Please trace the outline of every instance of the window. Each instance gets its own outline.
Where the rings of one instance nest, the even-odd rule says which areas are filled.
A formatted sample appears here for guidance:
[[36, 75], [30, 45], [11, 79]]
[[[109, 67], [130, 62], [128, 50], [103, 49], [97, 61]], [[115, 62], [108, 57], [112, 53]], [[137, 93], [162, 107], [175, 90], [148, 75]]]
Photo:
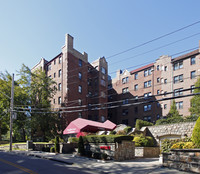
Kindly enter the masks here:
[[124, 94], [129, 92], [128, 87], [122, 89], [122, 93]]
[[160, 78], [157, 78], [157, 83], [161, 82], [160, 81]]
[[144, 82], [144, 88], [151, 87], [151, 80], [150, 80], [146, 82]]
[[101, 122], [105, 122], [105, 116], [101, 116]]
[[160, 115], [158, 113], [157, 115], [157, 119], [160, 119]]
[[61, 77], [61, 71], [62, 73], [61, 68], [58, 72], [58, 77]]
[[78, 75], [80, 80], [82, 79], [82, 73], [80, 71]]
[[54, 65], [56, 65], [56, 58], [54, 61]]
[[176, 108], [179, 109], [183, 109], [183, 101], [179, 101], [181, 102], [176, 102]]
[[51, 75], [49, 75], [49, 78], [51, 78]]
[[135, 73], [134, 78], [136, 81], [138, 78], [138, 73]]
[[183, 82], [183, 74], [181, 75], [175, 76], [174, 79], [174, 84], [179, 82]]
[[78, 88], [78, 92], [81, 93], [82, 93], [82, 86], [79, 85]]
[[101, 84], [102, 86], [106, 86], [106, 84], [105, 80], [101, 79]]
[[145, 77], [149, 75], [151, 75], [151, 69], [146, 69], [148, 70], [144, 70], [144, 75]]
[[174, 63], [174, 71], [179, 69], [183, 68], [183, 61], [178, 62]]
[[79, 67], [82, 67], [82, 61], [83, 60], [79, 59]]
[[167, 104], [164, 104], [164, 109], [167, 109]]
[[62, 58], [60, 55], [59, 60], [59, 64], [61, 64]]
[[195, 62], [195, 57], [191, 57], [191, 65], [193, 65], [197, 62]]
[[53, 103], [55, 104], [55, 99], [53, 99]]
[[180, 89], [175, 89], [174, 92], [174, 96], [178, 96], [183, 95], [183, 90], [182, 92], [183, 88], [178, 88]]
[[164, 84], [167, 84], [167, 79], [164, 79]]
[[160, 90], [157, 90], [157, 94], [160, 94]]
[[138, 85], [137, 83], [134, 87], [134, 90], [137, 91], [138, 89]]
[[151, 92], [147, 92], [149, 93], [145, 93], [144, 96], [146, 98], [150, 97], [151, 96]]
[[112, 89], [112, 84], [109, 84], [108, 87], [108, 89]]
[[124, 116], [128, 115], [128, 109], [123, 109], [122, 112], [123, 117]]
[[47, 71], [51, 70], [51, 65], [50, 63], [47, 67]]
[[104, 74], [106, 74], [106, 69], [103, 67], [101, 67], [101, 72]]
[[61, 104], [61, 97], [58, 97], [58, 104]]
[[78, 114], [78, 118], [82, 118], [82, 113], [80, 111]]
[[196, 71], [192, 71], [191, 74], [191, 79], [194, 79], [196, 77], [195, 73], [196, 75]]
[[61, 91], [61, 83], [59, 83], [58, 86], [58, 91]]
[[56, 77], [56, 73], [54, 73], [54, 79]]
[[145, 116], [144, 118], [144, 122], [145, 121], [151, 122], [151, 116]]
[[123, 102], [123, 104], [128, 104], [129, 102], [129, 100], [128, 99], [124, 99]]
[[157, 66], [157, 70], [158, 72], [160, 68], [158, 64]]
[[150, 111], [151, 109], [151, 105], [149, 103], [148, 105], [144, 105], [144, 111]]
[[167, 66], [165, 66], [164, 69], [164, 71], [167, 71]]
[[195, 93], [194, 92], [195, 85], [191, 85], [191, 93]]
[[80, 99], [78, 99], [78, 103], [80, 107], [82, 104], [82, 100]]
[[106, 98], [106, 96], [105, 92], [101, 91], [101, 97]]
[[122, 79], [122, 82], [123, 84], [128, 83], [128, 79], [130, 78], [126, 77]]

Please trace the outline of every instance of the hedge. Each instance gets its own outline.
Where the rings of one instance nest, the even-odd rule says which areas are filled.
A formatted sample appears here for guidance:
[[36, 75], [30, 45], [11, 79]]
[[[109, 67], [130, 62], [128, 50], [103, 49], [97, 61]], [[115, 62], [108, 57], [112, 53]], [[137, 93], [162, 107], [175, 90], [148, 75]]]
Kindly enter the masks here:
[[121, 143], [123, 139], [124, 140], [131, 141], [133, 140], [133, 136], [129, 136], [117, 135], [88, 135], [90, 136], [85, 136], [83, 137], [84, 143], [88, 143], [86, 142], [91, 143], [114, 143], [116, 142]]
[[136, 122], [135, 128], [138, 130], [140, 130], [142, 127], [147, 126], [153, 126], [153, 123], [146, 121], [142, 121], [144, 120], [137, 119]]
[[198, 147], [200, 147], [200, 116], [196, 122], [194, 129], [193, 128], [192, 139], [193, 143]]
[[154, 147], [155, 146], [153, 138], [149, 136], [139, 135], [137, 136], [135, 136], [133, 140], [135, 142], [135, 146], [138, 147]]

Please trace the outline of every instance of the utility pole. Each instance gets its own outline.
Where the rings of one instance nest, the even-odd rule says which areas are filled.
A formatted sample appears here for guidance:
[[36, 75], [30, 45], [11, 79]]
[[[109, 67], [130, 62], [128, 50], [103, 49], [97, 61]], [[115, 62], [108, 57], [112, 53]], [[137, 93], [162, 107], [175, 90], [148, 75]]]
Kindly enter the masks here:
[[12, 151], [12, 131], [13, 117], [14, 113], [13, 115], [14, 101], [14, 74], [12, 74], [12, 82], [11, 93], [11, 97], [10, 112], [10, 151]]

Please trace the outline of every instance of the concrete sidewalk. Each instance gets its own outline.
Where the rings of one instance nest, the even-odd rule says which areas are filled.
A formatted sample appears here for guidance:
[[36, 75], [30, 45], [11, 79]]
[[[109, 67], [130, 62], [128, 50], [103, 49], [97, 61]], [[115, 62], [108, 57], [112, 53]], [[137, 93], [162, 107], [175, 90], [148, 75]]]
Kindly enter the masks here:
[[8, 152], [10, 153], [20, 155], [34, 156], [35, 157], [51, 160], [67, 164], [69, 168], [70, 167], [76, 167], [80, 168], [81, 171], [85, 171], [89, 173], [102, 173], [100, 174], [107, 173], [119, 174], [123, 173], [130, 174], [134, 173], [141, 174], [185, 174], [189, 172], [183, 172], [173, 169], [163, 168], [158, 158], [137, 158], [133, 160], [131, 160], [120, 162], [115, 161], [111, 160], [105, 162], [101, 160], [91, 159], [86, 157], [82, 157], [71, 154], [58, 154], [45, 152], [31, 151], [11, 151], [13, 152]]

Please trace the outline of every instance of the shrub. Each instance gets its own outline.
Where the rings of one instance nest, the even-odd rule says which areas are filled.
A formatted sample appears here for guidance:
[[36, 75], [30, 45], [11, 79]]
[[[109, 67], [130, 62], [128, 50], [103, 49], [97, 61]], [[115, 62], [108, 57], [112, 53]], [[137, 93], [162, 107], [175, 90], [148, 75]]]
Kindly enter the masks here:
[[138, 135], [134, 137], [133, 141], [135, 142], [135, 146], [138, 147], [153, 147], [154, 146], [154, 142], [152, 137], [146, 136], [145, 138], [145, 136], [141, 134], [142, 135]]
[[56, 135], [55, 148], [55, 152], [59, 153], [60, 151], [59, 137], [57, 136]]
[[192, 122], [197, 121], [197, 120], [199, 116], [194, 116], [196, 115], [192, 116], [188, 116], [184, 118], [186, 119], [183, 121], [188, 122]]
[[155, 125], [159, 125], [170, 124], [184, 122], [184, 118], [180, 116], [176, 116], [178, 117], [169, 117], [165, 119], [161, 119], [157, 120]]
[[85, 153], [84, 145], [83, 138], [82, 136], [79, 137], [78, 146], [78, 154], [79, 152], [82, 157]]
[[144, 120], [137, 119], [136, 122], [135, 128], [138, 130], [140, 130], [142, 127], [147, 126], [152, 126], [153, 124], [153, 123], [146, 121], [142, 121]]
[[88, 158], [91, 158], [92, 156], [92, 151], [86, 151], [85, 154]]
[[193, 130], [192, 136], [192, 140], [195, 145], [195, 146], [200, 147], [200, 117], [199, 117], [196, 122], [195, 126]]
[[185, 143], [186, 142], [178, 142], [174, 144], [171, 146], [171, 149], [183, 149], [183, 147]]
[[54, 153], [55, 151], [55, 147], [51, 147], [50, 150], [50, 152]]
[[117, 135], [91, 135], [83, 137], [84, 142], [87, 143], [114, 143], [116, 142], [121, 143], [122, 140], [132, 141], [133, 140], [133, 136], [129, 136]]
[[101, 153], [93, 153], [92, 157], [93, 155], [93, 158], [97, 159], [101, 159]]
[[125, 128], [124, 127], [124, 131], [126, 134], [126, 135], [133, 129], [129, 126]]
[[183, 149], [191, 149], [195, 148], [195, 144], [192, 142], [185, 142], [183, 146]]
[[111, 130], [110, 135], [115, 135], [116, 133], [116, 131], [112, 131]]
[[69, 137], [68, 141], [71, 143], [78, 143], [79, 139], [80, 138], [74, 137]]
[[[49, 143], [55, 144], [56, 138], [55, 136], [55, 138], [50, 140]], [[60, 143], [64, 143], [64, 140], [59, 137], [59, 141]]]
[[107, 154], [103, 153], [102, 152], [101, 157], [102, 160], [106, 160], [108, 156]]

